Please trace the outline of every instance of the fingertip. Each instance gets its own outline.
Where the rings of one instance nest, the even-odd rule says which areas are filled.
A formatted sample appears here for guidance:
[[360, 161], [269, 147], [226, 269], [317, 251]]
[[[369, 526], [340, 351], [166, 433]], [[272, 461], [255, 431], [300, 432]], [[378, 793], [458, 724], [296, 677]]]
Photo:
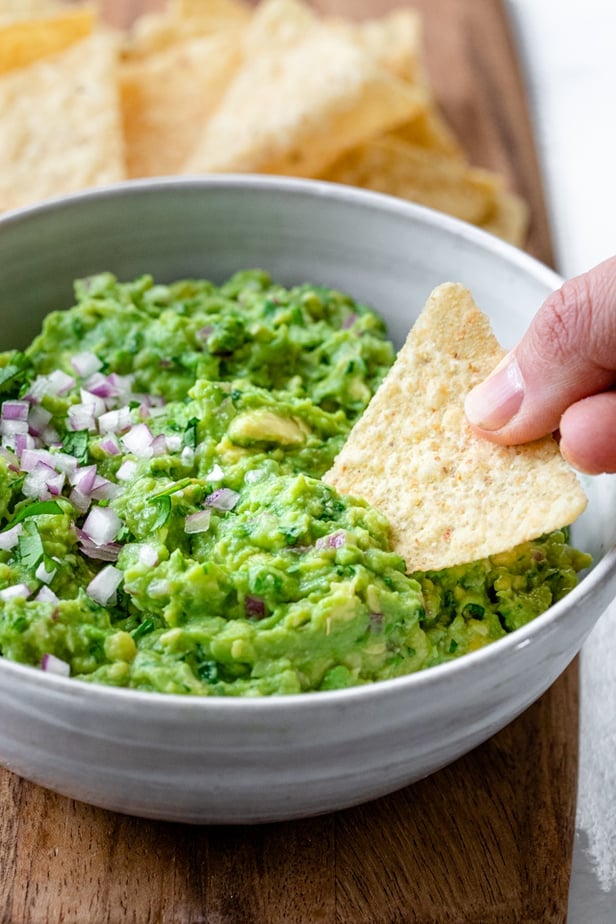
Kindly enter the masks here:
[[560, 449], [563, 456], [572, 466], [581, 472], [591, 475], [606, 473], [616, 473], [616, 392], [608, 392], [582, 399], [569, 407], [563, 414], [560, 424]]

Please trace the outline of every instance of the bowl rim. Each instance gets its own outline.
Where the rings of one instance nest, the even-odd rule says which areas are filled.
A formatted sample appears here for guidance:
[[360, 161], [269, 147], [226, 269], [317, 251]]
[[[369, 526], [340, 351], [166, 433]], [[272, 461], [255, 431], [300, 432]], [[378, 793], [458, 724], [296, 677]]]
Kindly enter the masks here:
[[[157, 712], [206, 714], [213, 710], [228, 713], [278, 714], [289, 709], [309, 710], [349, 703], [359, 705], [400, 693], [423, 692], [440, 683], [442, 676], [454, 678], [525, 648], [551, 632], [556, 624], [569, 614], [574, 619], [576, 611], [605, 579], [616, 581], [616, 546], [615, 542], [568, 595], [524, 626], [478, 650], [441, 664], [402, 676], [337, 690], [248, 697], [199, 696], [138, 690], [95, 683], [41, 672], [39, 668], [0, 658], [0, 673], [31, 684], [40, 679], [58, 692], [80, 698], [84, 702], [120, 705], [127, 701]], [[105, 199], [173, 193], [178, 191], [247, 190], [323, 199], [340, 204], [370, 208], [431, 226], [453, 237], [462, 237], [472, 245], [495, 254], [514, 268], [531, 275], [549, 289], [556, 289], [564, 280], [555, 271], [531, 255], [483, 230], [444, 213], [385, 194], [320, 180], [235, 173], [231, 174], [174, 176], [129, 180], [48, 199], [42, 202], [5, 212], [0, 218], [0, 235], [13, 225], [36, 220], [38, 216], [55, 211], [83, 207]]]

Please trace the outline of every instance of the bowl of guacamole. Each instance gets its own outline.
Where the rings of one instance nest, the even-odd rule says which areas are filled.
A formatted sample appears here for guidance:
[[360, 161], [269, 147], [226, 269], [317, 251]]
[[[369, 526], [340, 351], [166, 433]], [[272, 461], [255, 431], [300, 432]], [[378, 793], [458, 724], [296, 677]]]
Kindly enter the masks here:
[[551, 271], [503, 243], [444, 216], [383, 197], [321, 183], [249, 177], [203, 179], [141, 181], [44, 204], [0, 219], [3, 332], [0, 361], [0, 687], [8, 705], [0, 722], [6, 767], [66, 794], [123, 812], [193, 822], [267, 821], [331, 810], [382, 794], [434, 770], [484, 739], [536, 698], [572, 659], [614, 589], [613, 478], [588, 479], [589, 507], [577, 523], [468, 564], [416, 572], [391, 548], [388, 518], [360, 497], [343, 495], [323, 479], [395, 359], [397, 349], [434, 284], [459, 276], [489, 304], [502, 341], [513, 341], [557, 279]]

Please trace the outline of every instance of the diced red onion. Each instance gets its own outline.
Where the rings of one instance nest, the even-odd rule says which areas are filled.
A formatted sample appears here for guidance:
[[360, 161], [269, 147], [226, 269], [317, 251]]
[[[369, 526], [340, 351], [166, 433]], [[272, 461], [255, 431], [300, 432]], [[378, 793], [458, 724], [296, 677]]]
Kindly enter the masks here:
[[49, 377], [46, 375], [38, 375], [30, 385], [29, 390], [25, 398], [37, 403], [47, 394], [51, 393], [49, 386]]
[[156, 548], [147, 544], [145, 544], [139, 547], [139, 559], [140, 563], [148, 567], [155, 567], [159, 562], [159, 556]]
[[18, 456], [21, 456], [25, 450], [36, 448], [36, 442], [34, 437], [29, 434], [15, 434], [15, 451]]
[[96, 372], [89, 377], [85, 384], [88, 391], [102, 399], [108, 399], [113, 397], [117, 397], [119, 393], [117, 385], [112, 382], [109, 377], [99, 372]]
[[46, 428], [49, 424], [52, 418], [52, 413], [40, 405], [33, 405], [30, 410], [28, 417], [28, 425], [31, 434], [35, 436], [41, 436]]
[[261, 481], [265, 476], [265, 472], [260, 469], [250, 469], [246, 474], [244, 479], [246, 483], [251, 484]]
[[167, 440], [165, 434], [159, 434], [153, 438], [150, 448], [151, 452], [154, 457], [166, 454], [167, 452]]
[[55, 593], [48, 587], [45, 585], [40, 588], [40, 589], [34, 599], [38, 602], [49, 602], [55, 604], [59, 602], [59, 599]]
[[153, 580], [148, 586], [148, 593], [150, 597], [163, 597], [169, 595], [172, 589], [169, 580]]
[[194, 460], [194, 451], [190, 446], [185, 446], [181, 453], [180, 460], [183, 465], [188, 467], [192, 465]]
[[373, 632], [378, 633], [382, 632], [383, 627], [383, 623], [384, 617], [383, 613], [371, 612], [369, 615], [369, 622], [370, 628]]
[[95, 418], [99, 417], [106, 412], [106, 407], [105, 402], [102, 398], [91, 392], [83, 388], [80, 391], [81, 403], [91, 411]]
[[110, 564], [104, 567], [92, 580], [88, 585], [85, 592], [94, 600], [103, 606], [110, 602], [114, 599], [123, 577], [122, 571]]
[[0, 533], [0, 550], [8, 551], [16, 545], [23, 528], [23, 524], [18, 522], [15, 526]]
[[35, 572], [35, 577], [40, 581], [45, 584], [49, 584], [55, 575], [57, 570], [55, 568], [50, 571], [46, 568], [44, 563], [45, 562], [41, 561], [38, 566]]
[[167, 434], [166, 439], [167, 451], [170, 453], [181, 451], [182, 447], [182, 436], [179, 434]]
[[91, 465], [83, 466], [76, 468], [74, 472], [69, 475], [70, 484], [76, 488], [80, 492], [85, 495], [89, 495], [93, 487], [97, 473], [96, 465]]
[[59, 676], [70, 677], [70, 665], [65, 661], [52, 654], [44, 654], [41, 660], [41, 669], [46, 672], [55, 674]]
[[96, 545], [104, 545], [114, 540], [122, 526], [122, 522], [118, 516], [112, 508], [96, 506], [91, 510], [82, 527], [83, 533]]
[[67, 393], [76, 384], [74, 377], [68, 375], [61, 370], [54, 370], [47, 378], [47, 382], [48, 394], [57, 395], [62, 395]]
[[112, 456], [119, 455], [121, 451], [115, 434], [109, 434], [99, 441], [99, 445], [100, 449], [107, 454]]
[[119, 467], [116, 473], [116, 478], [121, 481], [130, 481], [136, 474], [138, 467], [138, 463], [134, 460], [126, 459]]
[[98, 418], [98, 426], [101, 434], [110, 433], [121, 433], [131, 428], [133, 424], [131, 410], [127, 405], [122, 407], [108, 411]]
[[68, 499], [79, 513], [84, 514], [89, 510], [92, 502], [92, 498], [90, 495], [82, 494], [78, 489], [73, 488], [69, 495]]
[[114, 542], [99, 545], [95, 543], [77, 527], [76, 532], [79, 542], [79, 546], [82, 553], [91, 559], [110, 562], [114, 562], [118, 560], [119, 553], [122, 547], [120, 543]]
[[31, 471], [27, 473], [22, 486], [22, 492], [25, 496], [42, 500], [46, 500], [60, 495], [64, 484], [65, 477], [63, 473], [59, 473], [44, 462], [38, 462]]
[[96, 475], [93, 486], [90, 492], [91, 496], [98, 500], [111, 500], [117, 497], [122, 491], [122, 487], [99, 475]]
[[6, 602], [15, 599], [27, 599], [31, 594], [30, 588], [24, 583], [18, 583], [0, 590], [0, 599]]
[[152, 449], [153, 435], [147, 424], [141, 423], [131, 426], [131, 429], [121, 437], [121, 442], [128, 451], [140, 458], [147, 458], [151, 457], [153, 453]]
[[209, 506], [221, 511], [226, 512], [231, 511], [236, 505], [239, 499], [239, 493], [228, 488], [221, 488], [216, 490], [205, 499], [205, 503]]
[[70, 406], [68, 410], [68, 428], [73, 431], [81, 431], [96, 432], [97, 428], [97, 424], [94, 411], [92, 406], [81, 403]]
[[264, 600], [258, 597], [250, 595], [246, 595], [244, 601], [244, 605], [246, 616], [255, 619], [261, 619], [265, 617], [266, 613], [266, 608]]
[[130, 400], [134, 400], [133, 391], [134, 376], [129, 374], [124, 376], [112, 372], [107, 378], [109, 384], [114, 390], [117, 397], [121, 399], [126, 403]]
[[319, 549], [328, 548], [332, 548], [336, 549], [342, 547], [346, 544], [346, 534], [342, 531], [338, 531], [336, 532], [324, 537], [318, 538], [315, 543], [315, 548]]
[[94, 353], [87, 351], [74, 355], [71, 359], [71, 363], [77, 375], [82, 378], [86, 378], [92, 375], [102, 368], [102, 362]]
[[28, 424], [26, 420], [17, 419], [1, 418], [0, 421], [0, 434], [7, 436], [13, 436], [17, 434], [28, 434]]
[[44, 443], [49, 446], [61, 446], [61, 440], [59, 435], [53, 426], [49, 425], [44, 430], [41, 435], [41, 438]]
[[213, 482], [220, 481], [224, 479], [224, 473], [221, 467], [216, 463], [213, 467], [211, 471], [205, 476], [205, 480], [209, 482]]
[[28, 402], [21, 400], [7, 400], [2, 403], [1, 410], [1, 417], [5, 420], [16, 420], [27, 421], [30, 407]]
[[62, 472], [68, 476], [72, 475], [78, 469], [78, 460], [73, 456], [67, 453], [61, 452], [50, 452], [48, 458], [49, 459], [48, 463], [58, 471]]
[[185, 519], [184, 529], [187, 534], [195, 534], [207, 531], [209, 527], [211, 518], [211, 510], [207, 509], [205, 510], [201, 510], [189, 515]]
[[344, 329], [348, 329], [354, 325], [358, 318], [358, 315], [352, 312], [343, 322], [341, 326], [343, 330]]
[[22, 453], [20, 461], [21, 470], [25, 472], [31, 472], [40, 463], [44, 463], [51, 466], [51, 454], [48, 450], [42, 449], [25, 449]]
[[214, 329], [212, 325], [207, 325], [202, 327], [198, 330], [197, 335], [201, 340], [206, 340], [210, 335]]

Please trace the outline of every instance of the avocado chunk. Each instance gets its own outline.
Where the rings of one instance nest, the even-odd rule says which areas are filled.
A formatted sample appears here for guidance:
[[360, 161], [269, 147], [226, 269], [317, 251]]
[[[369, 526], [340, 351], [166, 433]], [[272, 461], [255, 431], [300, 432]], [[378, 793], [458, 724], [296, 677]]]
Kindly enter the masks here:
[[297, 418], [279, 415], [272, 411], [264, 408], [260, 408], [238, 415], [231, 423], [228, 430], [229, 439], [234, 443], [241, 446], [246, 446], [260, 443], [275, 444], [286, 447], [303, 445], [310, 432], [307, 426]]

